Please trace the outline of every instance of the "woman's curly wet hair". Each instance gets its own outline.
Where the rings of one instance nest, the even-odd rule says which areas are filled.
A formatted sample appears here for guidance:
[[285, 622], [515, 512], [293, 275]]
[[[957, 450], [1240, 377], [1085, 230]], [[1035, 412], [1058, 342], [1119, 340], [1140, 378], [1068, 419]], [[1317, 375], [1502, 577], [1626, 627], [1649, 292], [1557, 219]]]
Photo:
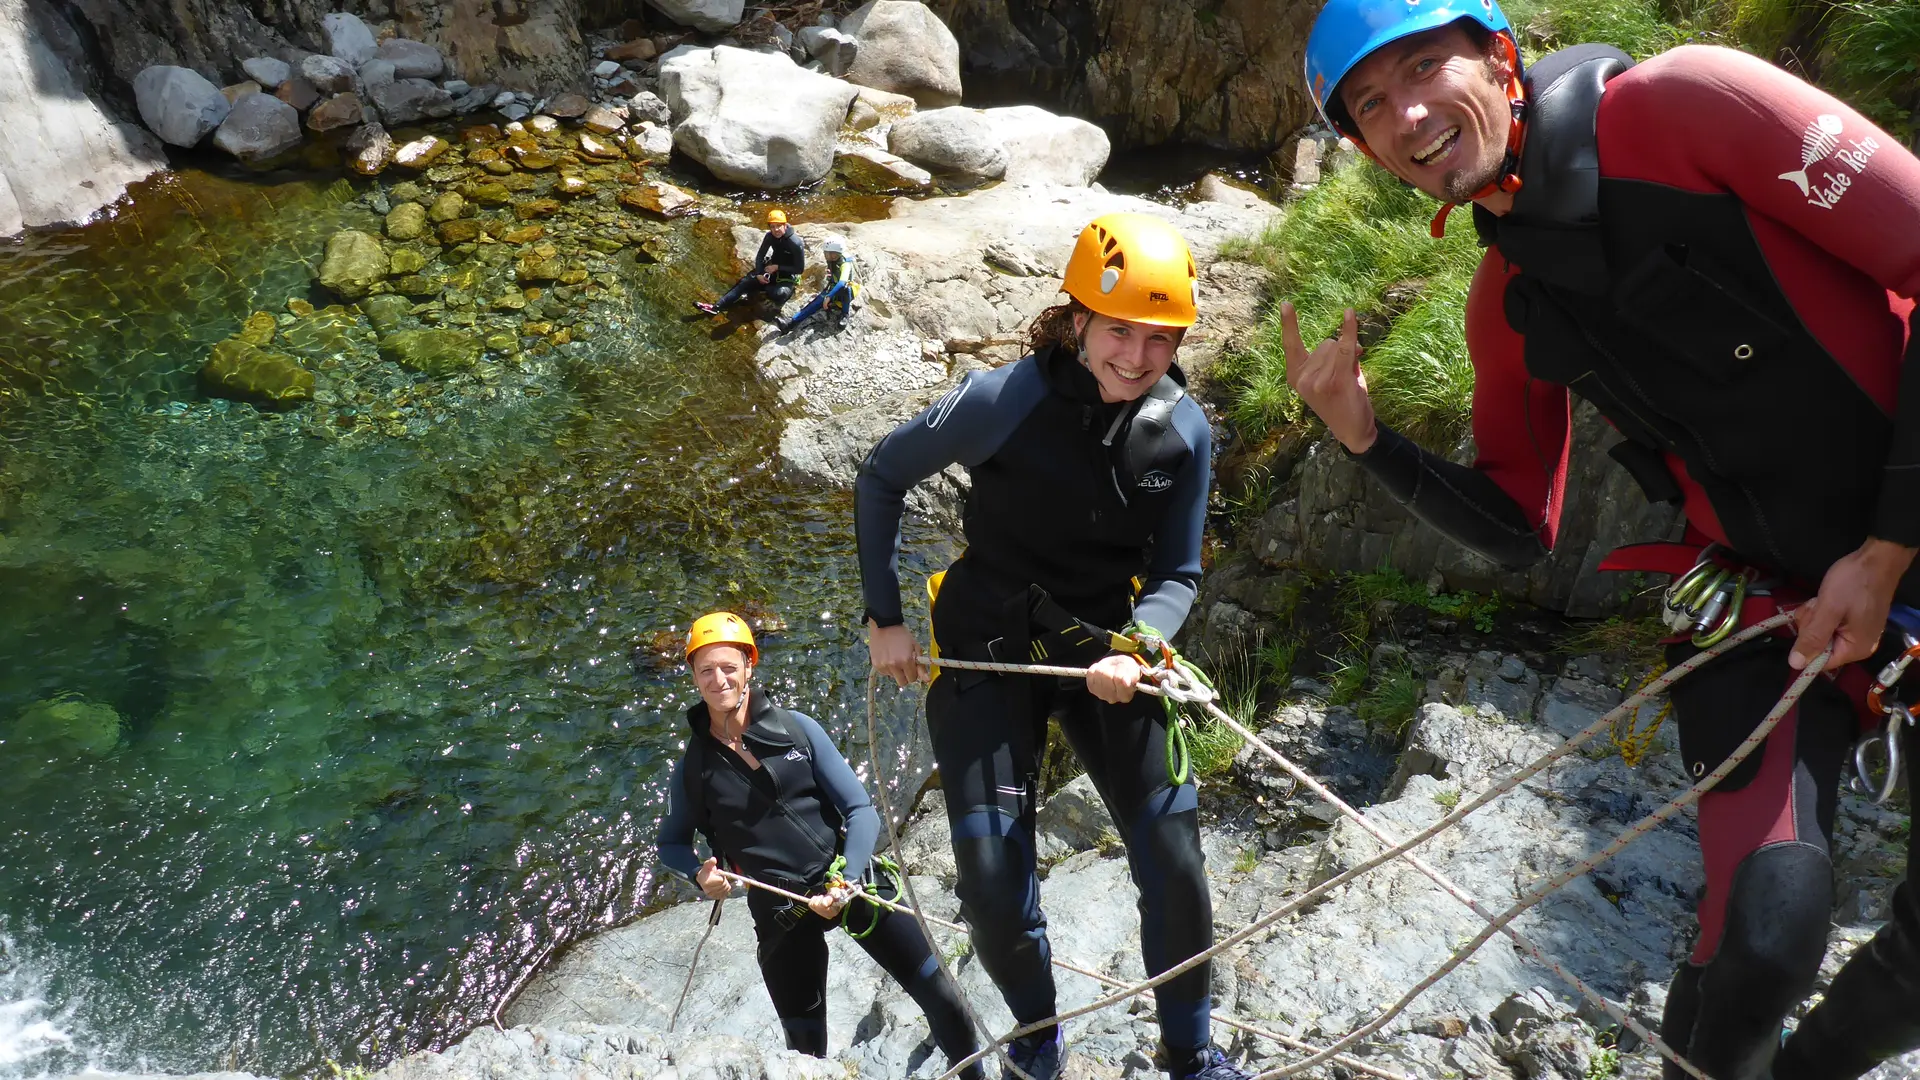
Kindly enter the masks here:
[[1066, 302], [1049, 307], [1034, 318], [1027, 329], [1025, 343], [1026, 353], [1035, 354], [1056, 345], [1077, 351], [1079, 344], [1074, 324], [1074, 315], [1091, 312], [1077, 300], [1070, 299]]

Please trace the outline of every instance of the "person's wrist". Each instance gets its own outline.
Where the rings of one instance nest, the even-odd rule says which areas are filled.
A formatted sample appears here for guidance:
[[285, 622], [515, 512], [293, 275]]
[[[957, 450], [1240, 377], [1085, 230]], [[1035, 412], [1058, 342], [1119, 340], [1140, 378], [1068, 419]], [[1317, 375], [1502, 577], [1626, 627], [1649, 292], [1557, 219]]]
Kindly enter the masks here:
[[1920, 550], [1876, 537], [1869, 537], [1861, 547], [1860, 554], [1863, 561], [1875, 576], [1888, 583], [1897, 583], [1909, 569]]
[[1350, 440], [1344, 438], [1340, 441], [1350, 453], [1357, 455], [1366, 453], [1378, 441], [1378, 426], [1376, 417], [1369, 416], [1365, 427], [1357, 436]]

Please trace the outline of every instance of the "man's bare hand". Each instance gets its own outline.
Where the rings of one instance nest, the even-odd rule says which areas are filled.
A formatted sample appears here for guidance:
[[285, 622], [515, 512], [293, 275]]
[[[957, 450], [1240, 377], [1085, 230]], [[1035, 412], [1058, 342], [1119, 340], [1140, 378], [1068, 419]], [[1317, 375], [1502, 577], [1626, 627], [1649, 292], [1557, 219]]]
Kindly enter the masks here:
[[1346, 310], [1340, 335], [1321, 342], [1309, 352], [1304, 345], [1299, 330], [1297, 313], [1291, 303], [1282, 303], [1283, 345], [1286, 359], [1288, 384], [1351, 453], [1364, 453], [1377, 438], [1377, 426], [1359, 359], [1362, 350], [1358, 343], [1356, 314], [1353, 309]]
[[871, 664], [874, 670], [892, 678], [902, 687], [922, 681], [926, 673], [917, 660], [920, 650], [911, 633], [904, 624], [880, 628], [869, 619], [869, 644]]
[[729, 896], [732, 890], [732, 884], [718, 873], [717, 860], [711, 857], [699, 869], [695, 876], [695, 882], [708, 898], [716, 900], [724, 899]]
[[1824, 576], [1817, 595], [1798, 609], [1796, 621], [1799, 631], [1788, 662], [1794, 670], [1802, 670], [1822, 651], [1833, 648], [1829, 669], [1870, 657], [1878, 647], [1896, 588], [1915, 557], [1917, 550], [1870, 537], [1859, 549], [1834, 563]]

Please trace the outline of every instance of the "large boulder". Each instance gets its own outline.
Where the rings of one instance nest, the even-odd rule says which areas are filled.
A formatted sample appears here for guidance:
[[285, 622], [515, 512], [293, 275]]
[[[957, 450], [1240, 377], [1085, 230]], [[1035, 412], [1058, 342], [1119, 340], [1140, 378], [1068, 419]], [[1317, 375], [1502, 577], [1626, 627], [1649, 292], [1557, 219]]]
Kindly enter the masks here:
[[710, 32], [726, 30], [740, 23], [744, 13], [745, 0], [647, 0], [651, 5], [676, 24]]
[[819, 180], [832, 169], [837, 132], [857, 91], [849, 84], [800, 68], [787, 56], [722, 46], [709, 49], [679, 48], [668, 54], [660, 68], [661, 89], [675, 122], [675, 146], [704, 165], [720, 180], [766, 189], [784, 188]]
[[382, 86], [366, 87], [367, 100], [375, 107], [386, 124], [392, 126], [414, 123], [427, 118], [442, 118], [452, 115], [456, 110], [455, 100], [446, 90], [424, 79], [404, 78]]
[[260, 56], [248, 58], [242, 62], [242, 68], [249, 78], [260, 84], [264, 89], [274, 89], [291, 77], [291, 66], [279, 58]]
[[1008, 182], [1049, 183], [1080, 187], [1090, 185], [1103, 169], [1110, 155], [1110, 142], [1102, 128], [1076, 117], [1060, 116], [1034, 106], [1026, 105], [985, 110], [983, 115], [1006, 149], [1007, 161], [1004, 177]]
[[311, 54], [301, 59], [298, 72], [321, 94], [330, 94], [354, 91], [356, 82], [356, 65], [338, 57], [322, 54]]
[[133, 82], [137, 110], [148, 129], [169, 144], [182, 147], [194, 147], [224, 121], [232, 106], [220, 89], [193, 70], [175, 66], [156, 65], [142, 70]]
[[373, 33], [359, 17], [350, 13], [334, 12], [323, 17], [321, 24], [328, 53], [355, 68], [375, 56], [376, 42]]
[[859, 42], [845, 77], [853, 83], [912, 96], [922, 107], [935, 108], [956, 105], [961, 101], [960, 52], [958, 42], [945, 24], [920, 0], [872, 0], [839, 22], [839, 32]]
[[256, 93], [241, 97], [215, 132], [213, 144], [242, 161], [253, 162], [275, 157], [297, 147], [302, 141], [300, 115], [293, 107], [269, 95]]
[[350, 229], [337, 232], [328, 242], [323, 263], [318, 276], [320, 283], [346, 300], [356, 300], [366, 295], [373, 285], [388, 273], [388, 260], [378, 239], [368, 233]]
[[268, 351], [235, 337], [215, 344], [199, 375], [208, 394], [249, 402], [269, 409], [289, 409], [312, 399], [315, 382], [314, 375], [289, 356]]
[[446, 67], [445, 60], [439, 50], [427, 44], [402, 38], [394, 38], [380, 43], [375, 53], [375, 58], [391, 63], [398, 78], [411, 78], [432, 79], [439, 78], [444, 72]]
[[957, 174], [984, 179], [998, 179], [1006, 173], [1008, 165], [1007, 147], [982, 111], [955, 106], [916, 113], [896, 121], [889, 131], [889, 150], [900, 157], [936, 172]]

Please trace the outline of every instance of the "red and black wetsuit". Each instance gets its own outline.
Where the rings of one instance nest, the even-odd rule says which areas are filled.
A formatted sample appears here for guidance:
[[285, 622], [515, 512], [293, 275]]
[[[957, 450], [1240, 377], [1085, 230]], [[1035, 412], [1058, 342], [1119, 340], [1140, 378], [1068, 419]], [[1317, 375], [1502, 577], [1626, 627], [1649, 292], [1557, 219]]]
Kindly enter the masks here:
[[[1490, 248], [1472, 283], [1465, 330], [1475, 373], [1473, 425], [1479, 457], [1471, 468], [1449, 463], [1388, 430], [1360, 459], [1400, 502], [1456, 539], [1508, 566], [1526, 565], [1551, 549], [1559, 524], [1570, 433], [1569, 392], [1591, 400], [1626, 438], [1622, 457], [1649, 488], [1682, 500], [1693, 536], [1722, 543], [1744, 562], [1810, 594], [1833, 563], [1872, 536], [1920, 547], [1920, 385], [1920, 345], [1911, 316], [1920, 288], [1920, 161], [1841, 102], [1764, 62], [1731, 50], [1693, 45], [1633, 66], [1612, 49], [1585, 45], [1534, 64], [1520, 194], [1501, 218], [1476, 207], [1476, 224]], [[1749, 762], [1700, 802], [1699, 825], [1707, 877], [1697, 946], [1670, 993], [1664, 1037], [1717, 1080], [1766, 1076], [1783, 1019], [1810, 991], [1824, 950], [1832, 896], [1829, 850], [1837, 786], [1858, 722], [1851, 702], [1830, 683], [1818, 683]], [[1772, 1067], [1775, 1079], [1856, 1077], [1886, 1056], [1920, 1045], [1920, 900], [1909, 881], [1895, 892], [1892, 922], [1851, 961]], [[1716, 765], [1758, 722], [1788, 682], [1787, 641], [1772, 637], [1728, 655], [1680, 684], [1672, 695], [1688, 767]], [[1899, 588], [1902, 601], [1920, 600], [1920, 567]]]

